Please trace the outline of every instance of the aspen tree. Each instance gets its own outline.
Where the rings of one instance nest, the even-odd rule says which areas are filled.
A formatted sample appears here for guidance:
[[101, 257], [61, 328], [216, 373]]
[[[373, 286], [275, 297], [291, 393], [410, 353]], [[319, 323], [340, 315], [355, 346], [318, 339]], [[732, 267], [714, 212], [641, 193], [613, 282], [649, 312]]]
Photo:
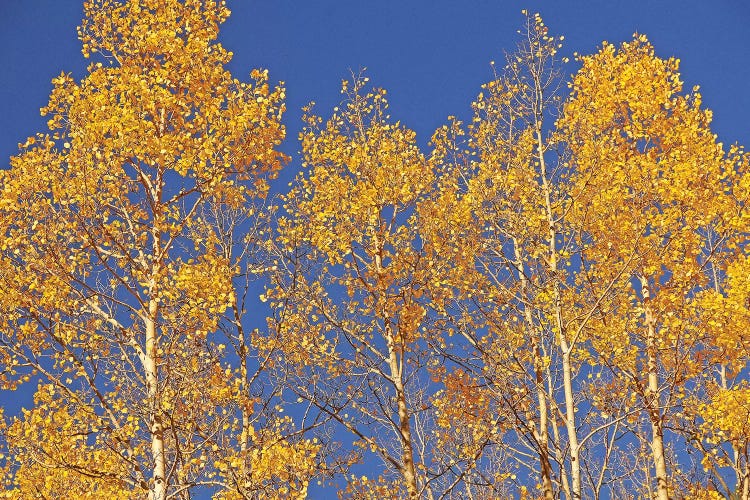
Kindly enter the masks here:
[[[492, 389], [499, 406], [514, 414], [516, 432], [537, 457], [541, 491], [545, 499], [554, 498], [559, 487], [570, 498], [580, 498], [580, 472], [573, 392], [573, 348], [563, 325], [562, 294], [566, 285], [561, 262], [570, 240], [563, 219], [566, 205], [564, 169], [549, 130], [560, 103], [559, 89], [561, 82], [557, 53], [563, 38], [550, 36], [541, 16], [524, 12], [526, 20], [517, 49], [507, 55], [505, 67], [496, 69], [495, 78], [483, 86], [484, 90], [474, 104], [475, 117], [469, 129], [470, 152], [476, 155], [474, 163], [467, 164], [465, 174], [468, 203], [472, 203], [474, 222], [481, 230], [482, 251], [476, 260], [485, 284], [477, 287], [485, 293], [481, 315], [488, 326], [488, 335], [483, 339], [472, 331], [470, 343], [482, 352], [487, 367], [478, 374]], [[561, 435], [557, 423], [559, 411], [556, 395], [558, 388], [551, 365], [560, 361], [563, 371], [565, 437]], [[506, 385], [508, 380], [516, 380], [516, 387]], [[563, 461], [566, 454], [571, 456], [568, 466]], [[507, 396], [510, 389], [517, 397]]]
[[705, 260], [700, 257], [703, 246], [700, 229], [711, 223], [725, 175], [724, 152], [709, 128], [711, 113], [701, 108], [701, 98], [696, 88], [688, 94], [683, 93], [676, 59], [660, 59], [644, 36], [639, 36], [618, 48], [606, 43], [597, 54], [581, 58], [582, 68], [573, 78], [571, 99], [566, 103], [560, 126], [572, 152], [571, 161], [576, 172], [573, 192], [574, 216], [587, 242], [581, 253], [590, 287], [589, 298], [602, 296], [602, 286], [616, 282], [617, 296], [600, 304], [599, 329], [592, 337], [601, 360], [607, 360], [644, 409], [655, 482], [655, 497], [666, 500], [671, 496], [666, 431], [684, 394], [687, 382], [694, 374], [690, 360], [699, 342], [689, 327], [688, 297], [706, 286]]
[[[209, 205], [232, 211], [267, 193], [267, 179], [275, 175], [286, 159], [277, 149], [283, 137], [284, 88], [270, 86], [265, 71], [253, 71], [250, 83], [237, 80], [224, 68], [233, 55], [216, 41], [219, 26], [230, 14], [224, 3], [210, 0], [100, 0], [84, 2], [85, 18], [79, 30], [84, 56], [93, 60], [80, 82], [66, 72], [55, 78], [49, 103], [43, 110], [51, 132], [30, 137], [0, 176], [2, 323], [0, 350], [5, 389], [27, 380], [39, 380], [33, 407], [11, 420], [5, 433], [9, 453], [8, 496], [21, 497], [37, 494], [49, 497], [186, 498], [197, 488], [231, 488], [226, 473], [246, 463], [255, 474], [234, 483], [276, 481], [303, 489], [307, 480], [288, 477], [296, 462], [306, 472], [317, 447], [311, 443], [289, 444], [274, 430], [262, 431], [248, 451], [248, 426], [240, 426], [237, 404], [248, 400], [219, 326], [226, 310], [237, 309], [236, 256], [226, 250], [221, 230], [203, 217]], [[267, 461], [282, 459], [290, 464], [280, 478]], [[270, 443], [265, 455], [253, 446]]]
[[468, 220], [466, 211], [458, 209], [450, 190], [440, 191], [431, 162], [419, 151], [414, 133], [399, 122], [390, 121], [385, 90], [366, 91], [367, 78], [360, 76], [343, 83], [344, 100], [325, 122], [307, 110], [306, 127], [301, 135], [305, 169], [284, 199], [288, 216], [281, 218], [278, 242], [283, 256], [274, 284], [266, 295], [277, 313], [270, 323], [283, 343], [284, 356], [294, 380], [290, 388], [354, 437], [363, 454], [371, 451], [381, 458], [389, 472], [380, 478], [348, 478], [347, 494], [364, 495], [390, 483], [392, 494], [415, 498], [441, 496], [445, 483], [451, 484], [454, 465], [432, 451], [434, 412], [429, 403], [432, 383], [428, 373], [429, 344], [440, 341], [443, 330], [439, 318], [450, 291], [445, 284], [459, 279], [465, 258], [446, 243], [448, 237], [459, 238]]

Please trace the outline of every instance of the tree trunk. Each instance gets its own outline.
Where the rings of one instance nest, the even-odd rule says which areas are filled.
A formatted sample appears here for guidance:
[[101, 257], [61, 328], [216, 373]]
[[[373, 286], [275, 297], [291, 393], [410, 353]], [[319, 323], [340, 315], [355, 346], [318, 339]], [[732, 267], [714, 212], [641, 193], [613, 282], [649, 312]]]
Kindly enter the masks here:
[[554, 495], [551, 477], [552, 473], [549, 454], [548, 417], [547, 399], [544, 389], [544, 363], [540, 345], [534, 328], [532, 312], [528, 305], [529, 298], [527, 293], [528, 283], [525, 272], [525, 268], [518, 243], [514, 238], [513, 242], [516, 264], [521, 285], [521, 293], [524, 303], [524, 313], [526, 328], [526, 333], [531, 342], [535, 385], [537, 396], [539, 421], [537, 430], [535, 426], [534, 438], [538, 444], [538, 448], [543, 498], [547, 500], [554, 500]]
[[[547, 221], [549, 226], [549, 272], [553, 287], [554, 312], [559, 344], [562, 355], [563, 371], [563, 385], [565, 405], [565, 420], [570, 456], [571, 490], [570, 499], [575, 500], [581, 500], [581, 469], [579, 457], [579, 446], [577, 436], [575, 406], [573, 394], [573, 371], [571, 361], [571, 353], [574, 345], [569, 345], [564, 329], [559, 278], [558, 277], [557, 223], [552, 206], [552, 194], [547, 174], [542, 133], [542, 115], [536, 114], [536, 136], [537, 158], [540, 166], [542, 183]], [[537, 95], [541, 100], [542, 94], [537, 82]]]
[[[551, 426], [553, 437], [553, 442], [555, 449], [555, 456], [558, 464], [564, 464], [565, 460], [564, 452], [561, 443], [559, 428], [556, 424]], [[559, 470], [560, 476], [560, 486], [566, 498], [570, 498], [571, 496], [570, 482], [568, 478], [568, 474], [565, 467], [561, 467]], [[547, 387], [547, 394], [551, 395], [554, 394], [554, 387], [551, 370], [548, 365], [545, 371]], [[560, 411], [556, 403], [554, 407], [549, 410], [553, 416], [552, 419], [556, 418], [555, 414]]]
[[572, 371], [570, 357], [570, 349], [564, 342], [563, 349], [563, 377], [566, 413], [566, 427], [568, 436], [571, 466], [571, 499], [576, 500], [581, 500], [581, 469], [579, 457], [579, 442], [578, 444], [575, 416], [575, 404], [573, 396], [572, 383]]
[[663, 429], [659, 422], [655, 422], [653, 417], [651, 422], [652, 434], [652, 439], [651, 446], [655, 468], [655, 472], [657, 483], [657, 500], [669, 500], [667, 477], [666, 464], [664, 452], [663, 437]]
[[[241, 316], [240, 307], [237, 300], [237, 295], [233, 293], [232, 302], [232, 307], [234, 318], [234, 322], [237, 329], [239, 346], [238, 353], [240, 361], [240, 390], [243, 397], [247, 397], [249, 391], [248, 382], [248, 375], [249, 377], [247, 362], [248, 349], [244, 329], [241, 322]], [[251, 407], [250, 409], [244, 400], [241, 409], [242, 407], [242, 425], [240, 437], [240, 450], [243, 456], [247, 451], [250, 434], [250, 425]]]
[[[414, 455], [409, 414], [402, 374], [402, 365], [404, 353], [402, 351], [400, 361], [392, 326], [387, 313], [383, 311], [383, 320], [385, 324], [385, 338], [388, 350], [388, 361], [391, 380], [394, 386], [398, 411], [398, 432], [402, 447], [401, 460], [401, 470], [410, 500], [419, 498], [414, 460]], [[383, 271], [382, 247], [380, 238], [376, 235], [374, 243], [377, 250], [374, 257], [375, 266], [379, 281]]]
[[[149, 500], [166, 500], [166, 462], [164, 440], [164, 432], [159, 391], [157, 322], [159, 314], [159, 275], [161, 264], [161, 256], [162, 248], [158, 224], [155, 220], [151, 231], [153, 240], [152, 245], [153, 262], [151, 266], [151, 274], [148, 287], [148, 309], [145, 324], [145, 342], [146, 346], [144, 360], [150, 418], [151, 447], [153, 464], [152, 480], [153, 484], [149, 494]], [[154, 193], [154, 205], [158, 207], [161, 197], [161, 191], [158, 187]], [[160, 182], [155, 183], [159, 186]]]
[[540, 466], [541, 470], [542, 488], [543, 496], [544, 500], [554, 500], [554, 495], [553, 486], [551, 478], [552, 472], [550, 461], [548, 443], [548, 410], [546, 402], [546, 396], [543, 389], [543, 381], [541, 375], [541, 369], [537, 369], [535, 374], [536, 378], [538, 403], [539, 407], [539, 426], [538, 437]]
[[166, 465], [165, 461], [163, 424], [161, 418], [160, 404], [158, 392], [157, 349], [156, 320], [158, 313], [158, 303], [155, 294], [155, 285], [150, 288], [151, 297], [148, 304], [148, 317], [146, 323], [146, 345], [144, 366], [147, 386], [147, 391], [151, 416], [151, 448], [153, 460], [153, 487], [149, 494], [149, 500], [166, 500]]
[[413, 447], [411, 433], [409, 414], [406, 400], [406, 396], [402, 378], [402, 372], [395, 347], [395, 342], [389, 327], [387, 327], [387, 339], [389, 354], [389, 363], [390, 373], [396, 393], [396, 398], [398, 409], [398, 427], [402, 450], [402, 473], [406, 486], [409, 498], [414, 499], [419, 498], [413, 455]]
[[646, 349], [647, 353], [647, 369], [648, 375], [646, 401], [652, 433], [650, 446], [652, 451], [657, 486], [656, 499], [661, 500], [669, 500], [668, 481], [664, 449], [663, 426], [660, 404], [658, 381], [658, 361], [655, 326], [656, 320], [649, 304], [650, 300], [650, 291], [646, 277], [640, 277], [644, 307], [645, 322], [647, 329]]

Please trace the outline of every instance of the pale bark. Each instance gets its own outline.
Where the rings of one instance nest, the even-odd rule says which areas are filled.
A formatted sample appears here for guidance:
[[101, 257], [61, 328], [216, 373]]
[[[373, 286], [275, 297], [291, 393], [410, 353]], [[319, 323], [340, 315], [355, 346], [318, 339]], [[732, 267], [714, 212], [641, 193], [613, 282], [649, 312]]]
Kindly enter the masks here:
[[[565, 460], [564, 451], [561, 444], [562, 442], [560, 435], [559, 427], [556, 425], [551, 425], [556, 459], [559, 464], [563, 464]], [[562, 491], [566, 498], [570, 498], [571, 494], [570, 483], [567, 471], [565, 467], [561, 467], [559, 471], [560, 475], [560, 483]], [[550, 367], [548, 365], [545, 371], [547, 386], [548, 395], [554, 394], [554, 389], [552, 375]], [[553, 403], [553, 407], [549, 409], [552, 415], [556, 415], [560, 411], [555, 401]]]
[[[152, 295], [148, 305], [148, 317], [146, 321], [146, 352], [144, 366], [151, 417], [150, 429], [151, 435], [151, 448], [153, 459], [153, 470], [152, 474], [153, 486], [149, 494], [149, 500], [166, 500], [166, 469], [163, 424], [161, 419], [160, 404], [158, 390], [157, 343], [156, 320], [158, 309], [157, 299]], [[155, 287], [151, 289], [152, 293]]]
[[[538, 448], [543, 498], [547, 500], [554, 500], [554, 495], [552, 481], [552, 473], [549, 454], [548, 417], [547, 397], [545, 393], [543, 376], [544, 370], [544, 363], [539, 340], [536, 335], [531, 308], [524, 304], [524, 313], [527, 335], [531, 342], [534, 371], [535, 388], [538, 406], [538, 427], [533, 425], [534, 438], [537, 443]], [[521, 294], [525, 303], [528, 299], [527, 289], [528, 281], [525, 273], [525, 269], [518, 242], [514, 239], [515, 258], [521, 285]]]
[[[238, 331], [240, 371], [240, 390], [243, 397], [247, 395], [249, 390], [248, 383], [249, 373], [247, 363], [247, 341], [241, 321], [241, 314], [239, 305], [237, 301], [237, 296], [233, 294], [232, 307], [234, 318], [234, 323]], [[251, 409], [244, 402], [241, 406], [242, 416], [242, 424], [240, 438], [240, 450], [243, 455], [246, 453], [250, 434], [250, 425]]]
[[396, 393], [396, 398], [398, 410], [398, 428], [401, 442], [402, 454], [402, 472], [408, 493], [409, 498], [419, 498], [413, 455], [414, 455], [410, 421], [405, 392], [402, 379], [402, 372], [392, 336], [388, 334], [389, 364], [392, 379]]
[[[578, 439], [576, 425], [576, 406], [573, 394], [573, 369], [571, 359], [573, 345], [568, 342], [563, 324], [560, 285], [558, 278], [558, 255], [557, 242], [558, 232], [557, 223], [552, 205], [552, 196], [544, 154], [544, 145], [542, 135], [542, 123], [541, 116], [537, 115], [535, 135], [536, 135], [537, 159], [540, 165], [546, 215], [549, 227], [549, 269], [552, 280], [555, 322], [559, 340], [559, 344], [562, 355], [563, 373], [563, 386], [565, 405], [565, 421], [569, 447], [571, 484], [570, 499], [581, 500], [581, 471]], [[538, 99], [542, 99], [542, 92], [537, 83]]]
[[[406, 395], [403, 383], [403, 351], [400, 358], [397, 343], [388, 315], [384, 313], [383, 318], [385, 325], [385, 338], [388, 350], [388, 361], [391, 381], [394, 387], [398, 411], [398, 432], [401, 443], [401, 471], [409, 497], [414, 499], [419, 497], [416, 472], [414, 462], [414, 448], [411, 433], [410, 417], [406, 400]], [[374, 260], [379, 279], [383, 271], [382, 262], [382, 247], [379, 239], [376, 235], [374, 243], [377, 249]]]
[[[548, 410], [546, 396], [544, 392], [543, 385], [542, 368], [539, 357], [535, 361], [535, 381], [539, 411], [539, 427], [537, 441], [538, 439], [540, 465], [542, 480], [542, 491], [545, 500], [554, 500], [554, 494], [552, 480], [552, 470], [550, 460], [548, 444], [549, 440], [548, 435]], [[532, 348], [538, 351], [538, 346], [532, 346]]]
[[647, 407], [651, 429], [651, 448], [657, 485], [656, 498], [660, 500], [669, 500], [668, 481], [664, 448], [663, 425], [660, 404], [658, 381], [658, 361], [655, 326], [656, 320], [650, 305], [650, 292], [647, 280], [643, 277], [640, 278], [644, 303], [644, 317], [647, 330], [646, 349], [647, 353]]
[[[146, 181], [147, 177], [143, 176], [144, 184], [152, 198], [152, 202], [155, 209], [153, 225], [151, 229], [152, 243], [152, 262], [148, 287], [148, 309], [145, 321], [145, 351], [144, 368], [146, 380], [150, 417], [151, 448], [153, 464], [152, 479], [153, 485], [149, 495], [149, 500], [166, 500], [166, 463], [164, 437], [164, 428], [162, 420], [160, 395], [158, 384], [159, 380], [158, 365], [158, 338], [157, 325], [159, 313], [159, 274], [161, 270], [163, 251], [158, 221], [159, 215], [155, 211], [161, 208], [162, 186], [162, 180], [160, 176], [151, 186]], [[164, 121], [163, 116], [159, 124], [163, 128]]]
[[566, 428], [568, 437], [571, 466], [571, 498], [575, 500], [581, 500], [581, 470], [579, 452], [579, 446], [576, 427], [575, 410], [575, 404], [573, 396], [572, 381], [572, 371], [570, 357], [570, 348], [565, 344], [563, 344], [563, 379], [565, 400], [566, 416]]

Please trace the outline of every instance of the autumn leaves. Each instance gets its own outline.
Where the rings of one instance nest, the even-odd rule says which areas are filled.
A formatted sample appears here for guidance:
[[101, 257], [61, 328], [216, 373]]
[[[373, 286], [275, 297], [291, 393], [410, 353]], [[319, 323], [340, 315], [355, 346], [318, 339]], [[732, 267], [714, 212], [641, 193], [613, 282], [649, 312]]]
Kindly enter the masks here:
[[[702, 109], [698, 92], [683, 93], [676, 59], [661, 60], [643, 35], [617, 48], [606, 43], [598, 54], [582, 58], [567, 100], [561, 97], [562, 80], [556, 55], [561, 39], [550, 36], [539, 16], [530, 16], [522, 42], [473, 105], [475, 116], [467, 127], [454, 118], [434, 134], [432, 154], [420, 154], [412, 133], [388, 118], [384, 91], [367, 92], [362, 78], [344, 86], [344, 101], [328, 121], [310, 115], [302, 139], [306, 168], [286, 198], [279, 236], [287, 272], [275, 275], [269, 294], [286, 319], [271, 323], [296, 361], [305, 367], [293, 390], [339, 422], [397, 473], [400, 495], [438, 497], [445, 494], [517, 496], [534, 484], [545, 498], [625, 497], [630, 494], [665, 499], [678, 494], [695, 494], [713, 484], [741, 493], [747, 488], [747, 441], [698, 445], [706, 471], [698, 481], [684, 474], [683, 456], [675, 451], [689, 435], [701, 443], [712, 435], [707, 395], [738, 411], [747, 356], [736, 351], [723, 358], [702, 317], [727, 299], [727, 272], [744, 259], [744, 175], [748, 159], [738, 147], [726, 153], [710, 130], [710, 112]], [[306, 327], [318, 340], [303, 357], [293, 341]], [[733, 464], [733, 479], [713, 478], [709, 464]], [[383, 483], [357, 483], [357, 495], [376, 495]], [[714, 319], [712, 324], [735, 339], [743, 330]], [[520, 471], [535, 478], [529, 484], [518, 480]], [[727, 363], [740, 367], [728, 376]], [[304, 383], [326, 379], [326, 385]]]
[[[301, 139], [303, 169], [275, 207], [266, 199], [270, 183], [287, 159], [278, 149], [283, 137], [284, 89], [271, 87], [266, 72], [253, 71], [251, 83], [238, 81], [224, 67], [231, 55], [216, 42], [219, 25], [229, 14], [222, 2], [185, 0], [87, 1], [81, 32], [85, 55], [100, 58], [81, 82], [61, 74], [46, 108], [51, 133], [30, 139], [0, 178], [2, 313], [0, 352], [4, 388], [37, 379], [35, 407], [2, 423], [6, 496], [151, 498], [157, 500], [207, 494], [220, 498], [303, 498], [314, 480], [352, 498], [634, 498], [727, 495], [748, 499], [750, 472], [746, 431], [748, 388], [746, 213], [748, 156], [737, 146], [726, 152], [710, 130], [710, 112], [701, 108], [700, 94], [683, 92], [676, 59], [659, 59], [645, 37], [581, 58], [567, 96], [559, 53], [562, 37], [551, 36], [539, 15], [528, 15], [518, 46], [475, 101], [468, 125], [453, 117], [433, 135], [427, 153], [413, 131], [391, 117], [385, 91], [371, 88], [364, 75], [343, 84], [341, 103], [326, 120], [307, 108]], [[266, 311], [250, 305], [262, 287]]]
[[2, 175], [3, 200], [2, 301], [2, 364], [11, 375], [5, 386], [32, 377], [39, 382], [34, 408], [13, 418], [7, 429], [6, 494], [12, 498], [40, 494], [55, 498], [179, 498], [204, 487], [224, 498], [304, 495], [319, 446], [305, 436], [286, 441], [293, 424], [269, 405], [276, 392], [258, 391], [258, 375], [267, 369], [245, 326], [247, 291], [261, 256], [266, 185], [286, 159], [277, 149], [283, 137], [283, 89], [270, 87], [265, 72], [253, 72], [251, 82], [239, 82], [223, 67], [231, 56], [216, 41], [219, 24], [230, 14], [222, 2], [160, 0], [133, 2], [102, 1], [85, 2], [86, 17], [79, 31], [84, 55], [98, 58], [79, 83], [66, 74], [58, 77], [47, 108], [51, 133], [31, 140]]

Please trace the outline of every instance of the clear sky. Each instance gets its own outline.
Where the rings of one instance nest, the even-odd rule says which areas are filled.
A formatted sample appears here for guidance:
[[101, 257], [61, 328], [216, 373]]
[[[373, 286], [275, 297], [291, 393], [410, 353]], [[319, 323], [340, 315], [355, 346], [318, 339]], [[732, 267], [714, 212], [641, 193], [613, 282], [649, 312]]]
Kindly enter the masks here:
[[[668, 1], [642, 0], [578, 1], [452, 0], [310, 1], [292, 0], [228, 0], [233, 13], [220, 34], [222, 42], [236, 55], [230, 67], [237, 78], [246, 79], [252, 67], [268, 68], [272, 79], [286, 81], [289, 110], [286, 121], [290, 133], [285, 149], [291, 153], [297, 152], [296, 135], [300, 127], [299, 108], [312, 99], [319, 104], [318, 112], [326, 116], [339, 99], [339, 83], [351, 70], [367, 67], [371, 82], [388, 90], [393, 116], [417, 131], [423, 144], [448, 115], [468, 116], [469, 104], [490, 74], [489, 61], [502, 59], [503, 52], [514, 49], [516, 30], [522, 22], [521, 9], [540, 12], [553, 33], [566, 36], [565, 54], [594, 52], [604, 39], [615, 43], [628, 40], [635, 31], [648, 35], [659, 55], [680, 57], [683, 78], [689, 86], [701, 84], [705, 105], [714, 111], [714, 130], [725, 144], [737, 142], [750, 146], [750, 3], [743, 0], [696, 0]], [[37, 109], [46, 104], [52, 78], [64, 70], [81, 77], [87, 61], [82, 58], [75, 30], [82, 15], [82, 0], [0, 0], [0, 164], [7, 169], [8, 158], [26, 137], [46, 127]], [[295, 171], [299, 162], [292, 162], [286, 177]], [[571, 62], [567, 71], [572, 74], [577, 66]]]

